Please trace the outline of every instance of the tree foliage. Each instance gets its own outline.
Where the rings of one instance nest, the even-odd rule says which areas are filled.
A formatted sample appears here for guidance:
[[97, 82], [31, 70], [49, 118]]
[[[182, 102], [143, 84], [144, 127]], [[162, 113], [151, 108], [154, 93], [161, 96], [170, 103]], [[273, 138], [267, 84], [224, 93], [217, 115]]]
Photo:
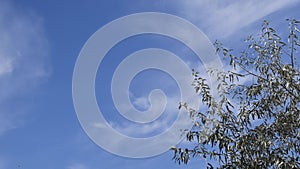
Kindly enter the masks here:
[[219, 72], [210, 69], [209, 73], [218, 77], [218, 98], [214, 97], [210, 88], [206, 80], [200, 76], [199, 72], [193, 71], [194, 80], [192, 84], [199, 95], [205, 108], [198, 110], [189, 107], [188, 103], [180, 103], [180, 108], [188, 111], [193, 119], [194, 125], [192, 129], [186, 132], [186, 137], [190, 144], [189, 148], [181, 148], [173, 147], [174, 155], [173, 159], [179, 163], [188, 163], [191, 157], [198, 157], [207, 159], [207, 168], [300, 168], [300, 73], [296, 58], [297, 53], [297, 49], [300, 45], [298, 36], [300, 32], [297, 27], [300, 22], [296, 20], [288, 20], [289, 26], [288, 38], [284, 39], [271, 27], [268, 21], [264, 21], [262, 25], [261, 33], [255, 37], [251, 36], [246, 39], [247, 48], [236, 56], [233, 51], [226, 48], [219, 42], [215, 43], [217, 51], [225, 57], [233, 68], [229, 71]]

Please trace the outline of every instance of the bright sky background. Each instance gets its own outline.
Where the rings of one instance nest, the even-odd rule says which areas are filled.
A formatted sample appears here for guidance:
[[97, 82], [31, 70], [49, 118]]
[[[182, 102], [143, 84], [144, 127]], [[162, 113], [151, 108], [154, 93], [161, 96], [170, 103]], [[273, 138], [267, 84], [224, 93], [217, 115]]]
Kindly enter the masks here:
[[[110, 169], [118, 168], [125, 169], [156, 169], [203, 168], [203, 160], [193, 159], [188, 166], [183, 165], [179, 166], [172, 161], [172, 152], [167, 152], [159, 156], [145, 159], [135, 159], [123, 158], [106, 152], [91, 141], [83, 131], [77, 119], [72, 100], [72, 76], [75, 63], [79, 53], [86, 40], [98, 29], [113, 20], [126, 15], [138, 12], [163, 12], [179, 16], [188, 20], [199, 27], [212, 41], [218, 39], [231, 48], [239, 49], [242, 41], [250, 34], [257, 34], [263, 19], [269, 19], [274, 27], [282, 31], [287, 31], [287, 24], [284, 19], [291, 18], [300, 19], [300, 0], [251, 0], [247, 1], [229, 0], [175, 0], [171, 1], [163, 0], [154, 1], [144, 0], [113, 0], [109, 1], [87, 0], [72, 0], [51, 1], [33, 0], [0, 0], [0, 169], [15, 169], [19, 168], [30, 169]], [[140, 126], [121, 120], [115, 111], [110, 94], [110, 79], [114, 68], [120, 60], [111, 58], [114, 54], [123, 57], [139, 49], [151, 47], [158, 47], [172, 51], [188, 62], [191, 67], [197, 67], [201, 71], [201, 62], [196, 60], [192, 53], [175, 41], [164, 37], [146, 35], [127, 39], [115, 47], [104, 62], [96, 81], [97, 86], [96, 91], [104, 95], [97, 95], [104, 111], [116, 113], [114, 114], [104, 115], [114, 128], [131, 136], [140, 137], [154, 135], [168, 127], [174, 117], [165, 112], [166, 121], [161, 121], [144, 126]], [[150, 90], [157, 87], [165, 89], [169, 99], [166, 112], [176, 112], [179, 101], [177, 95], [176, 85], [170, 77], [160, 72], [152, 70], [143, 72], [132, 81], [131, 98], [134, 105], [141, 110], [147, 109], [148, 105], [147, 97]]]

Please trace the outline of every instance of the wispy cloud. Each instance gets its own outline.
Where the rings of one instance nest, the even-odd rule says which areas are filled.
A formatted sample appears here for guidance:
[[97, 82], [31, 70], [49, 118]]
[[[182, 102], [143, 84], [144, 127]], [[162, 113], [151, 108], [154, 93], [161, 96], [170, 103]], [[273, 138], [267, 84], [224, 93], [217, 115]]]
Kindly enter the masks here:
[[6, 164], [4, 160], [0, 158], [0, 169], [5, 169], [6, 168]]
[[265, 1], [257, 0], [246, 1], [230, 0], [226, 1], [208, 0], [201, 1], [195, 0], [191, 0], [187, 1], [182, 1], [179, 3], [182, 8], [182, 5], [184, 9], [183, 14], [190, 19], [198, 24], [207, 31], [210, 36], [220, 38], [229, 36], [238, 31], [242, 28], [262, 18], [279, 10], [287, 7], [300, 1], [294, 0], [288, 0], [284, 1], [280, 0], [263, 0]]
[[[176, 97], [167, 97], [167, 105], [161, 118], [157, 119], [150, 123], [142, 124], [126, 121], [110, 121], [109, 123], [113, 128], [122, 133], [129, 136], [136, 137], [145, 137], [149, 136], [149, 134], [158, 132], [158, 133], [163, 131], [167, 129], [172, 123], [176, 118], [179, 112], [178, 108], [179, 102], [180, 99]], [[135, 106], [140, 107], [147, 109], [149, 108], [145, 103], [148, 99], [147, 95], [142, 97], [137, 97], [132, 99], [135, 100], [145, 100], [140, 102], [142, 103], [134, 102]], [[93, 125], [98, 128], [102, 128], [104, 124], [98, 123], [97, 123]]]
[[[17, 124], [18, 124], [20, 123], [16, 121], [18, 120], [13, 120], [14, 118], [6, 112], [0, 112], [0, 123], [1, 121], [0, 128], [0, 136], [5, 132], [12, 129], [16, 128]], [[0, 110], [2, 111], [2, 109]]]
[[135, 97], [133, 101], [134, 106], [141, 108], [145, 110], [145, 109], [149, 108], [150, 105], [149, 100], [147, 97]]
[[73, 164], [67, 167], [67, 169], [88, 169], [88, 167], [86, 167], [86, 166], [82, 164], [76, 163], [77, 164]]
[[43, 19], [31, 12], [22, 10], [14, 5], [12, 1], [1, 0], [0, 3], [0, 74], [0, 119], [0, 135], [8, 130], [16, 127], [15, 118], [18, 118], [16, 109], [12, 110], [9, 106], [16, 96], [24, 95], [33, 89], [37, 85], [44, 81], [45, 77], [49, 76], [49, 69], [47, 61], [48, 57], [48, 42], [45, 36], [43, 26]]

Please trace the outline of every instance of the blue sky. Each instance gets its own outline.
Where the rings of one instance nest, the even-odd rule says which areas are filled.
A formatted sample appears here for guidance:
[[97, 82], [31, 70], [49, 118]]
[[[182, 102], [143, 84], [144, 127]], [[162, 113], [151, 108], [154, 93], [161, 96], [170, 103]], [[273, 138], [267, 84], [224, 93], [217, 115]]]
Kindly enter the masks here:
[[[158, 156], [144, 159], [131, 159], [114, 155], [102, 149], [90, 140], [81, 127], [74, 109], [72, 97], [72, 79], [75, 63], [81, 49], [90, 36], [104, 25], [120, 17], [139, 12], [163, 12], [179, 16], [193, 23], [206, 34], [211, 41], [218, 39], [222, 41], [226, 46], [237, 49], [241, 48], [240, 44], [248, 34], [257, 34], [263, 19], [269, 19], [274, 27], [282, 31], [287, 31], [285, 18], [293, 18], [300, 19], [300, 2], [296, 0], [251, 0], [246, 2], [235, 0], [218, 1], [214, 0], [192, 0], [184, 1], [180, 0], [168, 1], [164, 0], [152, 1], [141, 0], [137, 1], [127, 0], [98, 1], [94, 0], [73, 0], [51, 1], [29, 0], [24, 1], [10, 0], [0, 0], [0, 145], [0, 169], [28, 168], [33, 169], [106, 169], [119, 168], [124, 169], [147, 168], [179, 168], [203, 168], [204, 160], [194, 158], [188, 166], [183, 165], [179, 166], [172, 161], [172, 152], [167, 152]], [[152, 70], [141, 72], [132, 82], [130, 88], [130, 98], [134, 106], [140, 110], [145, 110], [150, 106], [147, 98], [151, 89], [160, 88], [165, 91], [168, 99], [166, 110], [158, 120], [148, 124], [135, 124], [121, 117], [114, 106], [110, 93], [110, 85], [113, 72], [119, 63], [128, 55], [137, 50], [153, 47], [169, 50], [181, 57], [192, 68], [197, 68], [203, 73], [202, 64], [190, 50], [174, 39], [152, 35], [142, 35], [124, 40], [115, 46], [107, 56], [98, 70], [96, 81], [96, 93], [99, 104], [103, 112], [111, 112], [103, 115], [115, 129], [129, 136], [138, 137], [152, 136], [165, 130], [175, 119], [179, 99], [177, 86], [174, 79], [160, 71]]]

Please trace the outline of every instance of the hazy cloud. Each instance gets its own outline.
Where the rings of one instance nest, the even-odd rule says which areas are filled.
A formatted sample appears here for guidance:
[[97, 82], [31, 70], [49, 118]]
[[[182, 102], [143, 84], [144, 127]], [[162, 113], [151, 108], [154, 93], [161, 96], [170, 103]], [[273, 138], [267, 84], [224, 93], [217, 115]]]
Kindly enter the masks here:
[[5, 131], [16, 127], [15, 118], [18, 118], [16, 109], [12, 110], [9, 106], [14, 98], [24, 94], [32, 90], [37, 85], [44, 81], [49, 75], [49, 69], [47, 61], [48, 57], [48, 42], [45, 36], [43, 26], [43, 19], [31, 12], [19, 8], [14, 5], [12, 1], [2, 1], [0, 3], [0, 91], [0, 135], [4, 133]]
[[191, 0], [187, 1], [182, 1], [178, 4], [184, 8], [183, 14], [190, 19], [198, 24], [207, 31], [210, 36], [221, 38], [219, 37], [226, 37], [234, 33], [244, 27], [266, 16], [279, 10], [289, 6], [300, 1], [294, 0], [288, 0], [284, 1], [280, 0], [263, 0], [265, 1], [257, 0], [246, 1], [230, 0], [225, 1], [209, 0], [200, 1], [196, 0]]

